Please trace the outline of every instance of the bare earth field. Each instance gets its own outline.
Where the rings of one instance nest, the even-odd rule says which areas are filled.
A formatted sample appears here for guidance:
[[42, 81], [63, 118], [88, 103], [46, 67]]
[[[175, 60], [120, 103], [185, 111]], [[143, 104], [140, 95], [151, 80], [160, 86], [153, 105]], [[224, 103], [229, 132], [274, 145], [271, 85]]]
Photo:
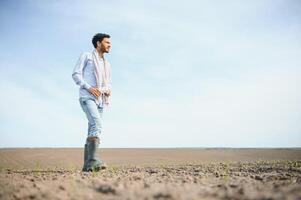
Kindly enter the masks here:
[[267, 199], [301, 199], [301, 149], [227, 149], [182, 148], [168, 149], [99, 149], [99, 156], [107, 163], [108, 168], [99, 172], [85, 173], [81, 172], [83, 156], [83, 148], [17, 148], [15, 149], [0, 149], [0, 199]]

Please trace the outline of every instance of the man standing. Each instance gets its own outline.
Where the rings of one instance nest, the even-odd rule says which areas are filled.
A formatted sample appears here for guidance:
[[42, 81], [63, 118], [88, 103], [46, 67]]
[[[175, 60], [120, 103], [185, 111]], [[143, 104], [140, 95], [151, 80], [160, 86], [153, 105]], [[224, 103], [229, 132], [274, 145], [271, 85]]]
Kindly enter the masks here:
[[91, 52], [86, 52], [82, 53], [75, 66], [72, 75], [72, 77], [76, 84], [80, 86], [79, 93], [79, 101], [82, 109], [85, 113], [88, 121], [88, 132], [85, 145], [84, 154], [84, 163], [82, 171], [97, 171], [106, 168], [106, 164], [97, 157], [97, 151], [100, 141], [99, 137], [102, 132], [102, 114], [105, 106], [109, 106], [109, 98], [111, 95], [111, 70], [109, 62], [105, 60], [104, 53], [108, 53], [111, 46], [110, 41], [110, 37], [108, 34], [96, 33], [92, 39], [92, 43], [95, 49]]

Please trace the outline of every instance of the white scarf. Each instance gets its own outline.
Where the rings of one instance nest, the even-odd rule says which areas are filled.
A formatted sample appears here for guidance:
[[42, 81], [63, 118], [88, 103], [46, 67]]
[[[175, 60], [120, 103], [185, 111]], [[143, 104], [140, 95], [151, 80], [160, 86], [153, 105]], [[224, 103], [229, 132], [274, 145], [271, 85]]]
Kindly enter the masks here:
[[106, 104], [108, 107], [109, 101], [109, 96], [105, 95], [104, 93], [108, 91], [108, 70], [106, 67], [106, 62], [104, 58], [103, 59], [104, 66], [99, 64], [100, 57], [95, 48], [92, 53], [92, 56], [95, 68], [94, 73], [96, 78], [97, 86], [101, 94], [102, 102]]

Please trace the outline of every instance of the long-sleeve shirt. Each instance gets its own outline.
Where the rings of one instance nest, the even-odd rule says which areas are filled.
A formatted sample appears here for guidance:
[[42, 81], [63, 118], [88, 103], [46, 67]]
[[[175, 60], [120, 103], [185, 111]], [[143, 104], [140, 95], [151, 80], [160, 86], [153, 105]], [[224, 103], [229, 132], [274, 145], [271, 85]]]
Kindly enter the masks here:
[[[72, 75], [72, 77], [76, 84], [80, 86], [79, 91], [79, 97], [86, 97], [94, 99], [97, 104], [103, 104], [101, 96], [100, 95], [98, 99], [87, 90], [91, 87], [96, 87], [97, 84], [95, 75], [94, 70], [95, 67], [92, 56], [92, 53], [88, 52], [83, 52], [80, 56], [74, 68]], [[107, 73], [108, 79], [108, 87], [111, 91], [111, 69], [110, 64], [107, 60], [101, 59], [100, 60], [99, 65], [104, 65], [104, 60], [105, 62], [105, 69]], [[99, 81], [100, 79], [103, 86], [102, 76], [100, 74]]]

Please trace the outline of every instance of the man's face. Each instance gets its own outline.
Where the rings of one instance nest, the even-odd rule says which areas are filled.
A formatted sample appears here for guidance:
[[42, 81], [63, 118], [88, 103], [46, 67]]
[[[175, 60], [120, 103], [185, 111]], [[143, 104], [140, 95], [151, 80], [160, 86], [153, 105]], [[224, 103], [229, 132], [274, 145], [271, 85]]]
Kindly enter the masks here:
[[109, 53], [109, 50], [111, 46], [110, 39], [108, 38], [103, 38], [102, 42], [100, 44], [100, 49], [102, 52]]

